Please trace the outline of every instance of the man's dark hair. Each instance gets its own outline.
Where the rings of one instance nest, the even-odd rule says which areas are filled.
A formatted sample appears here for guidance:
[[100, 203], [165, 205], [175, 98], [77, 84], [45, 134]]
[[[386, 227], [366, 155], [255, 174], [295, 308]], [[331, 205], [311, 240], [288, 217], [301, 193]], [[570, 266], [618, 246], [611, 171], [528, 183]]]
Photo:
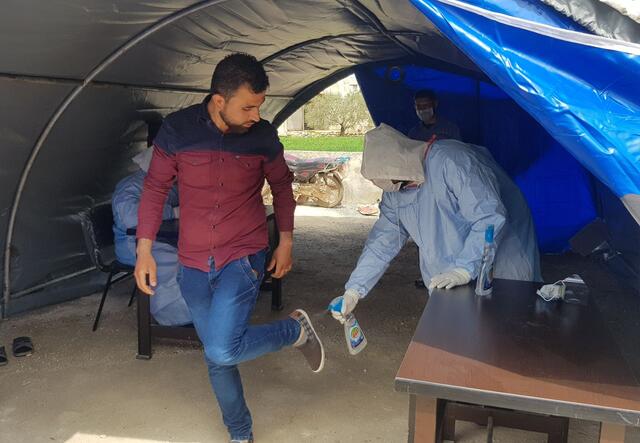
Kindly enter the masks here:
[[260, 93], [265, 91], [269, 85], [269, 81], [266, 73], [262, 65], [254, 56], [244, 53], [235, 53], [225, 57], [223, 60], [218, 63], [213, 73], [211, 81], [211, 93], [221, 95], [227, 99], [231, 97], [239, 87], [245, 84], [255, 93]]
[[433, 90], [425, 89], [421, 89], [423, 90], [418, 90], [414, 95], [414, 101], [420, 99], [429, 99], [434, 102], [437, 101], [437, 97], [434, 91]]

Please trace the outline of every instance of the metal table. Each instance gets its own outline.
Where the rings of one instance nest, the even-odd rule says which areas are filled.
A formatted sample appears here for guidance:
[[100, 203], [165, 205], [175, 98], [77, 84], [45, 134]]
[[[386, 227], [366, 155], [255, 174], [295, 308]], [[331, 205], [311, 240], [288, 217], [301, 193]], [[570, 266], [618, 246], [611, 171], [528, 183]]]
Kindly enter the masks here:
[[432, 293], [395, 379], [396, 390], [410, 393], [409, 442], [438, 442], [442, 435], [443, 399], [548, 415], [602, 421], [600, 442], [624, 442], [625, 426], [640, 426], [640, 386], [618, 349], [599, 312], [590, 299], [585, 305], [543, 301], [535, 292], [540, 284], [496, 279], [493, 294], [488, 298], [476, 296], [471, 285], [450, 290], [437, 290]]

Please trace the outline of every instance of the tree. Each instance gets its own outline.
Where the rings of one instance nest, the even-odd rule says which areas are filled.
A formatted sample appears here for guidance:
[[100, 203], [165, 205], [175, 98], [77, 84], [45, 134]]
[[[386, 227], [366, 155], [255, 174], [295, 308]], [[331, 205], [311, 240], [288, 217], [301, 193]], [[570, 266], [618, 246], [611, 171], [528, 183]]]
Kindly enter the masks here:
[[359, 125], [372, 125], [369, 113], [361, 93], [359, 92], [353, 92], [345, 96], [330, 94], [320, 94], [307, 103], [305, 107], [305, 123], [308, 128], [313, 129], [328, 129], [332, 126], [340, 126], [340, 136], [345, 134], [347, 130], [353, 129]]

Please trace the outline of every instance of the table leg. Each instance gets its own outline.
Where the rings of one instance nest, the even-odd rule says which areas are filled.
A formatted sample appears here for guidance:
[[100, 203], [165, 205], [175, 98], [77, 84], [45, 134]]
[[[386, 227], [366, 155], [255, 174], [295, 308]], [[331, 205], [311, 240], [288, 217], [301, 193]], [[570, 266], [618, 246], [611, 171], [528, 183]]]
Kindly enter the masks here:
[[448, 416], [445, 411], [443, 418], [442, 429], [442, 439], [445, 440], [455, 441], [455, 431], [456, 421], [455, 417]]
[[437, 443], [441, 441], [440, 436], [442, 416], [444, 408], [444, 404], [440, 402], [436, 398], [411, 394], [410, 399], [409, 424], [409, 443]]
[[625, 437], [625, 426], [623, 425], [604, 422], [601, 425], [600, 438], [599, 443], [624, 443]]

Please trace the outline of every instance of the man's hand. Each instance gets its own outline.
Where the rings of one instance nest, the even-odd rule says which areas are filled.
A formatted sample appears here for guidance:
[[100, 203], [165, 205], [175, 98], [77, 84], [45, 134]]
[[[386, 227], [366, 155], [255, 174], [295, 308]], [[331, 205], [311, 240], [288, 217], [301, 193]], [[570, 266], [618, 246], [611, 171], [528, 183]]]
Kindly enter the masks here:
[[292, 232], [280, 232], [280, 241], [278, 246], [273, 253], [272, 258], [267, 270], [272, 273], [272, 278], [281, 278], [291, 270], [293, 261], [292, 258], [292, 253], [293, 241]]
[[155, 294], [152, 288], [157, 285], [157, 266], [151, 252], [152, 241], [148, 239], [139, 239], [138, 242], [137, 253], [137, 257], [134, 274], [138, 289], [146, 294], [151, 295]]

